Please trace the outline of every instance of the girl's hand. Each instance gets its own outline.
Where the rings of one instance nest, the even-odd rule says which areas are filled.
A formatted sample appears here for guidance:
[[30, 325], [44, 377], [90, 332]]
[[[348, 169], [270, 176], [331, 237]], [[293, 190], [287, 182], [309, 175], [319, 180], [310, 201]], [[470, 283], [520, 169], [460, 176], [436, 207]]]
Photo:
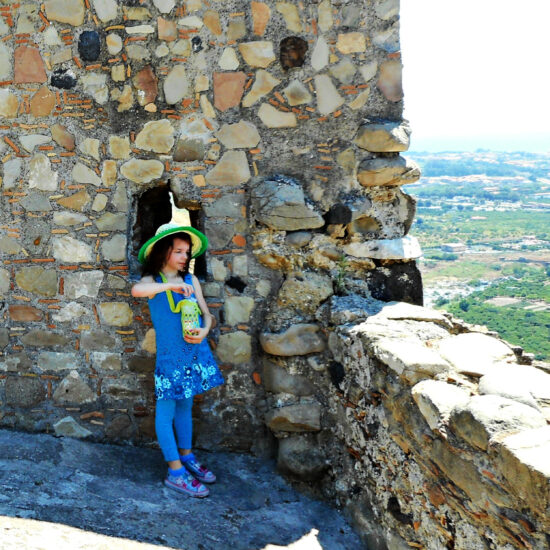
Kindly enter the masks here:
[[193, 293], [193, 286], [185, 283], [166, 283], [167, 287], [167, 289], [177, 293], [182, 294], [187, 297]]
[[208, 334], [209, 330], [205, 328], [198, 329], [193, 329], [191, 334], [187, 334], [184, 336], [184, 340], [189, 343], [196, 344], [200, 344]]

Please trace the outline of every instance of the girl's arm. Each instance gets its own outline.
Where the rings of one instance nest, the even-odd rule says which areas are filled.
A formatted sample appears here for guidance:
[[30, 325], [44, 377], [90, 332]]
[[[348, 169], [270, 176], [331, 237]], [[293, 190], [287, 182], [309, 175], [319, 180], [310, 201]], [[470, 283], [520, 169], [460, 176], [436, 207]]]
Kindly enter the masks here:
[[213, 325], [214, 317], [210, 312], [203, 296], [201, 286], [196, 276], [192, 275], [193, 286], [196, 298], [202, 313], [205, 326], [199, 329], [194, 330], [194, 335], [184, 335], [185, 341], [195, 344], [199, 344], [208, 334]]
[[187, 297], [191, 292], [191, 287], [182, 281], [181, 283], [167, 282], [169, 283], [161, 283], [155, 282], [152, 276], [145, 276], [131, 288], [131, 295], [134, 297], [142, 297], [153, 298], [156, 294], [170, 290], [182, 293]]

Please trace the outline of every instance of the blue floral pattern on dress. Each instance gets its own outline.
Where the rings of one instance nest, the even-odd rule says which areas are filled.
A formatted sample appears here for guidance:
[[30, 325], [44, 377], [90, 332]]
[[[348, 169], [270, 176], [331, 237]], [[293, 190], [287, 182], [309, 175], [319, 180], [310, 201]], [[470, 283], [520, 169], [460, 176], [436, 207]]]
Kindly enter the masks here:
[[[156, 364], [154, 376], [155, 382], [155, 394], [157, 399], [184, 399], [203, 392], [225, 383], [206, 338], [199, 344], [191, 344], [184, 341], [182, 333], [181, 315], [173, 313], [170, 309], [166, 293], [162, 292], [154, 296], [149, 302], [150, 313], [156, 335]], [[183, 299], [196, 300], [194, 293], [187, 297], [182, 294], [172, 292], [176, 304]], [[184, 282], [191, 285], [192, 281], [191, 274], [186, 274]], [[155, 281], [161, 282], [160, 276]]]

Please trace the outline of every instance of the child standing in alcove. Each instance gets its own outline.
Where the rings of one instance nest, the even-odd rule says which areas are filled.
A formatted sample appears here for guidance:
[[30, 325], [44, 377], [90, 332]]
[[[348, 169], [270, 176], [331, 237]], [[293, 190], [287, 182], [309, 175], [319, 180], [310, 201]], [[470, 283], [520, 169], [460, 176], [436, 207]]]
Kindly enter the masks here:
[[168, 487], [193, 497], [207, 497], [210, 491], [204, 484], [215, 482], [216, 476], [198, 461], [192, 452], [192, 414], [193, 396], [204, 392], [223, 383], [223, 378], [213, 356], [206, 338], [212, 326], [213, 318], [204, 299], [199, 281], [189, 270], [191, 259], [204, 253], [208, 244], [206, 236], [190, 225], [187, 211], [176, 209], [171, 196], [173, 212], [172, 221], [159, 227], [155, 235], [142, 246], [139, 252], [138, 259], [144, 266], [142, 279], [132, 287], [132, 297], [148, 297], [151, 316], [156, 335], [156, 355], [155, 380], [156, 410], [155, 425], [158, 441], [168, 466], [168, 472], [164, 483]]

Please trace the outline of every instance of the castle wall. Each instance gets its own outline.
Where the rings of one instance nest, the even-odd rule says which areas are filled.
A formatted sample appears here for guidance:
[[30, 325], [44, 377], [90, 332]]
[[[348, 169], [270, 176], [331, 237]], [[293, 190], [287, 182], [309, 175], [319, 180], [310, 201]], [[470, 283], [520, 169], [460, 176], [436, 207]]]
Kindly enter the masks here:
[[[413, 259], [420, 253], [416, 242], [406, 235], [414, 215], [414, 202], [399, 186], [419, 178], [418, 168], [399, 155], [408, 148], [409, 128], [403, 120], [397, 1], [366, 2], [333, 0], [293, 2], [226, 0], [156, 0], [120, 2], [113, 0], [46, 0], [42, 3], [3, 1], [0, 11], [0, 152], [2, 163], [0, 230], [2, 325], [0, 329], [0, 425], [113, 440], [153, 441], [153, 400], [154, 338], [146, 302], [130, 298], [130, 286], [139, 276], [137, 249], [169, 215], [168, 190], [173, 192], [179, 207], [189, 208], [193, 222], [210, 237], [210, 250], [197, 267], [209, 305], [219, 322], [210, 339], [227, 381], [226, 386], [196, 400], [197, 445], [267, 452], [273, 440], [263, 421], [272, 405], [265, 399], [260, 331], [279, 333], [297, 325], [310, 325], [310, 334], [322, 335], [315, 312], [335, 292], [352, 291], [386, 300], [422, 301], [421, 282]], [[311, 354], [321, 365], [328, 360], [323, 342]]]

